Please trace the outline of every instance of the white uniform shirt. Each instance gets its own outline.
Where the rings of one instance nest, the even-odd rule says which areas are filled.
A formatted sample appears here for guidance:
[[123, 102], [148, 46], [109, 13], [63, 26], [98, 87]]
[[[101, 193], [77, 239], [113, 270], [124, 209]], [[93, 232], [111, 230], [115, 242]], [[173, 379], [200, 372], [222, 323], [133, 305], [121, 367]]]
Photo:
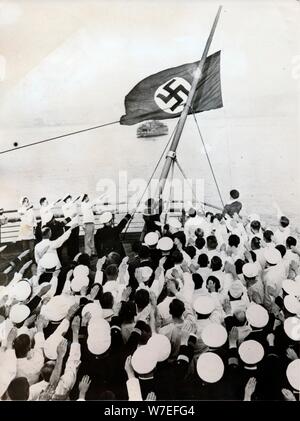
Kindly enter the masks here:
[[[62, 206], [62, 210], [65, 218], [70, 218], [74, 220], [74, 222], [78, 222], [79, 217], [78, 215], [78, 211], [77, 204], [70, 202], [71, 203], [67, 203]], [[77, 216], [77, 221], [76, 219]]]
[[94, 223], [95, 221], [95, 217], [93, 211], [93, 203], [91, 202], [82, 202], [81, 204], [81, 208], [83, 219], [83, 223]]
[[34, 383], [38, 382], [39, 378], [40, 372], [44, 364], [44, 356], [43, 349], [45, 340], [43, 332], [38, 332], [35, 336], [35, 347], [30, 352], [28, 356], [24, 358], [17, 358], [17, 372], [16, 377], [26, 377], [30, 385], [34, 384]]

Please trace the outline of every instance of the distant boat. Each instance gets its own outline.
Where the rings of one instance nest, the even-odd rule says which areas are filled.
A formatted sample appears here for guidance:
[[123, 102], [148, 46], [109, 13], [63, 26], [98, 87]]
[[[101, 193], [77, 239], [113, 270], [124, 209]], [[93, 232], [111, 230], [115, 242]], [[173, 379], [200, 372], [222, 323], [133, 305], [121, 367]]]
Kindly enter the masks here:
[[145, 123], [144, 123], [137, 128], [137, 136], [138, 138], [143, 137], [154, 137], [158, 136], [167, 135], [168, 133], [168, 126], [159, 121], [155, 120], [152, 120]]

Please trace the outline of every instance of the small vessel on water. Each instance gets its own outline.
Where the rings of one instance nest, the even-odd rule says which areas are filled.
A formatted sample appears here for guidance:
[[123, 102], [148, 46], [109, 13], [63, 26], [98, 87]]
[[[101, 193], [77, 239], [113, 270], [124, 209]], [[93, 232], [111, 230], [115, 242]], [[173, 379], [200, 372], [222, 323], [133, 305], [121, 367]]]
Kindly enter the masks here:
[[137, 136], [138, 138], [143, 137], [154, 137], [158, 136], [167, 135], [168, 133], [168, 126], [165, 124], [157, 120], [152, 120], [145, 123], [144, 123], [137, 128]]

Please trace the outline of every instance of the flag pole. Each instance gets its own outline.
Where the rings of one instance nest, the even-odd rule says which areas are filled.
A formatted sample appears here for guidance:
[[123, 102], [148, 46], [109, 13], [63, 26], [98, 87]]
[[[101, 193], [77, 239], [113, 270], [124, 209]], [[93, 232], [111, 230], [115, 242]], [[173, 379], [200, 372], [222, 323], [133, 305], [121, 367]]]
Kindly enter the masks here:
[[220, 5], [217, 13], [208, 38], [200, 61], [194, 73], [194, 77], [189, 94], [188, 95], [187, 100], [178, 122], [177, 128], [174, 134], [173, 140], [166, 156], [166, 160], [162, 170], [161, 175], [159, 181], [159, 198], [161, 198], [170, 169], [173, 161], [176, 160], [176, 152], [180, 139], [189, 111], [191, 105], [193, 101], [197, 86], [202, 76], [202, 72], [205, 61], [207, 57], [212, 40], [216, 29], [222, 8]]

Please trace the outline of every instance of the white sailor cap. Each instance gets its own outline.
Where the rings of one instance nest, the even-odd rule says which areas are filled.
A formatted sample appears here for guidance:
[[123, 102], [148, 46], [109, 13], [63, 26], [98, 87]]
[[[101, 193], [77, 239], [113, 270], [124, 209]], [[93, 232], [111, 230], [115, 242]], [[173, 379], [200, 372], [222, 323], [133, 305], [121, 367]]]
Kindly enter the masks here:
[[242, 296], [243, 295], [244, 289], [243, 285], [240, 280], [236, 280], [231, 283], [229, 290], [230, 295], [234, 298], [236, 299]]
[[300, 296], [300, 283], [290, 279], [284, 279], [282, 283], [282, 290], [288, 294], [295, 296]]
[[135, 351], [132, 356], [131, 363], [133, 368], [136, 373], [141, 375], [150, 373], [155, 369], [157, 362], [157, 354], [155, 351], [154, 353], [152, 348], [147, 346], [148, 345], [145, 345], [138, 347]]
[[54, 334], [49, 337], [46, 340], [44, 344], [44, 353], [47, 359], [52, 360], [56, 360], [57, 358], [57, 350], [58, 346], [63, 339], [63, 336], [59, 334]]
[[208, 295], [200, 295], [194, 302], [193, 306], [195, 311], [199, 314], [206, 315], [208, 315], [212, 313], [215, 308], [215, 303], [212, 297]]
[[159, 249], [163, 251], [170, 251], [172, 249], [173, 245], [174, 244], [172, 239], [168, 237], [164, 237], [160, 238], [157, 244], [157, 249]]
[[32, 291], [29, 282], [21, 280], [12, 287], [11, 294], [12, 297], [19, 301], [24, 301], [30, 297]]
[[109, 323], [105, 320], [101, 318], [92, 318], [88, 326], [88, 334], [87, 345], [90, 352], [95, 355], [100, 355], [106, 352], [109, 348], [111, 344], [111, 334], [110, 327]]
[[262, 345], [258, 342], [254, 340], [247, 340], [243, 342], [242, 342], [240, 346], [239, 347], [238, 352], [241, 359], [245, 364], [254, 365], [261, 361], [263, 359], [264, 355], [264, 349]]
[[252, 327], [257, 328], [261, 328], [265, 327], [268, 323], [269, 319], [269, 315], [266, 309], [260, 305], [255, 303], [251, 303], [249, 307], [247, 308], [246, 312], [246, 316], [247, 320]]
[[147, 343], [147, 347], [149, 347], [154, 351], [152, 352], [157, 354], [157, 361], [160, 362], [165, 361], [170, 356], [171, 352], [171, 344], [169, 339], [165, 335], [159, 334], [153, 334]]
[[247, 277], [248, 278], [253, 278], [257, 276], [258, 274], [258, 266], [254, 263], [247, 263], [243, 265], [242, 269], [243, 275]]
[[153, 273], [153, 269], [148, 266], [144, 266], [144, 267], [135, 268], [137, 269], [135, 271], [139, 272], [143, 280], [141, 281], [145, 283], [146, 282], [149, 280]]
[[72, 280], [70, 285], [73, 292], [76, 292], [74, 293], [80, 292], [83, 287], [87, 287], [89, 284], [89, 278], [88, 276], [84, 276], [76, 275]]
[[291, 339], [295, 341], [300, 341], [300, 318], [293, 316], [292, 317], [288, 317], [284, 322], [284, 330], [287, 336]]
[[171, 217], [167, 220], [167, 223], [171, 228], [178, 229], [182, 228], [182, 226], [179, 220], [177, 219], [179, 218]]
[[290, 363], [287, 368], [286, 373], [287, 378], [290, 384], [294, 390], [299, 391], [300, 391], [300, 359], [298, 358]]
[[59, 295], [52, 297], [48, 303], [42, 306], [41, 311], [41, 315], [43, 315], [47, 320], [55, 322], [61, 321], [64, 317], [65, 318], [71, 306], [75, 303], [74, 298], [74, 297], [62, 294], [63, 295]]
[[73, 275], [74, 277], [81, 276], [88, 276], [89, 274], [89, 270], [88, 266], [80, 264], [81, 265], [76, 266], [73, 271]]
[[299, 314], [300, 316], [300, 303], [298, 299], [295, 296], [291, 295], [287, 295], [284, 299], [284, 305], [287, 311], [292, 314]]
[[47, 270], [55, 268], [60, 264], [59, 260], [56, 254], [49, 252], [50, 253], [45, 253], [39, 261], [38, 263], [40, 267], [41, 267]]
[[144, 243], [148, 246], [153, 246], [157, 244], [159, 240], [159, 236], [157, 232], [150, 232], [146, 234], [144, 238]]
[[199, 356], [197, 363], [197, 372], [200, 378], [204, 381], [208, 383], [215, 383], [219, 381], [223, 377], [224, 371], [224, 364], [221, 358], [216, 354], [212, 352], [205, 352]]
[[275, 265], [279, 263], [282, 259], [281, 253], [277, 249], [272, 247], [273, 248], [267, 248], [264, 253], [264, 255], [266, 262], [272, 265]]
[[113, 216], [111, 212], [107, 211], [109, 212], [104, 212], [99, 218], [99, 222], [102, 224], [108, 223], [112, 220]]
[[89, 303], [84, 306], [82, 310], [82, 316], [89, 312], [91, 315], [91, 319], [96, 318], [101, 318], [103, 317], [103, 313], [102, 308], [98, 300], [97, 302]]
[[211, 348], [218, 348], [224, 345], [226, 342], [228, 335], [226, 329], [221, 325], [217, 323], [210, 323], [204, 328], [201, 334], [202, 341], [203, 341], [205, 345]]
[[52, 212], [49, 211], [48, 213], [47, 211], [43, 217], [43, 226], [45, 225], [52, 220], [54, 216]]
[[23, 304], [16, 304], [11, 307], [9, 315], [9, 319], [14, 323], [21, 323], [25, 320], [27, 319], [30, 314], [30, 310], [28, 306]]

